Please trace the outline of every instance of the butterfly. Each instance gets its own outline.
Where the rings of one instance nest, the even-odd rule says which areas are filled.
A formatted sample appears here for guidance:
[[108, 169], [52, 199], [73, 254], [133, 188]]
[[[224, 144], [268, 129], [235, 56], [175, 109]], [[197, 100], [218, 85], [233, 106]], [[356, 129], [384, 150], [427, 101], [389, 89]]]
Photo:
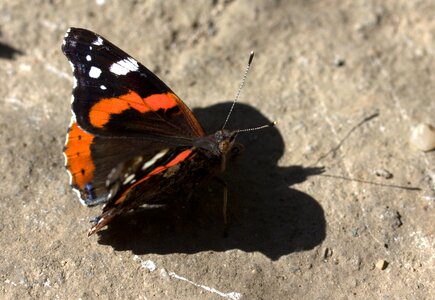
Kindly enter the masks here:
[[[214, 177], [225, 170], [229, 153], [235, 147], [237, 134], [243, 130], [230, 131], [223, 128], [210, 135], [206, 133], [191, 111], [170, 88], [153, 73], [129, 55], [101, 36], [89, 30], [71, 27], [64, 36], [62, 50], [72, 66], [74, 81], [71, 104], [72, 108], [72, 116], [66, 139], [64, 151], [66, 169], [70, 177], [70, 184], [83, 205], [90, 206], [104, 204], [101, 215], [95, 218], [87, 235], [91, 235], [100, 230], [117, 216], [135, 209], [144, 204], [158, 203], [162, 198], [169, 197], [181, 190], [192, 190], [207, 178]], [[247, 70], [254, 56], [252, 51]], [[223, 203], [226, 207], [226, 191]], [[272, 126], [268, 124], [257, 128]]]

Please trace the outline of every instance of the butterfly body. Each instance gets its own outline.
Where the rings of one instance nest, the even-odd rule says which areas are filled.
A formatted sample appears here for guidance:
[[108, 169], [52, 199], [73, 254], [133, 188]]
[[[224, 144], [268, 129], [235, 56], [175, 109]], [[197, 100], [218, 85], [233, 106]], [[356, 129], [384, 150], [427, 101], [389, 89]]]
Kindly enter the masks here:
[[181, 191], [190, 191], [206, 179], [215, 176], [225, 170], [227, 158], [233, 148], [237, 131], [220, 130], [208, 136], [193, 114], [171, 89], [154, 74], [123, 51], [99, 35], [86, 29], [70, 28], [65, 36], [62, 49], [73, 69], [74, 83], [72, 101], [72, 117], [64, 150], [66, 166], [70, 179], [70, 183], [82, 203], [87, 206], [104, 204], [102, 214], [95, 219], [89, 234], [93, 234], [109, 223], [115, 217], [142, 205], [157, 203], [174, 195]]

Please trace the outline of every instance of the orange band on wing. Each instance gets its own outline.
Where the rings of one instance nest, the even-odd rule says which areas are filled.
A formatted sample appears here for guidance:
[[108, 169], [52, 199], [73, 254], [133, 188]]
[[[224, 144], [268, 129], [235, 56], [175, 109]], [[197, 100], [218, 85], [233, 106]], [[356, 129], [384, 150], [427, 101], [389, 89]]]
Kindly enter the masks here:
[[93, 163], [91, 156], [91, 151], [90, 147], [93, 141], [94, 136], [84, 131], [75, 123], [73, 123], [70, 128], [68, 134], [68, 139], [64, 150], [67, 160], [67, 167], [72, 177], [72, 184], [77, 186], [81, 189], [85, 188], [86, 184], [93, 180], [95, 166]]
[[165, 165], [166, 169], [167, 168], [171, 167], [179, 163], [187, 158], [192, 152], [193, 151], [189, 149], [187, 150], [186, 150], [177, 155], [175, 158]]
[[181, 162], [187, 158], [192, 152], [191, 148], [186, 150], [180, 153], [173, 159], [165, 165], [157, 167], [146, 176], [134, 184], [126, 191], [122, 194], [114, 204], [116, 205], [122, 203], [125, 199], [128, 193], [132, 188], [145, 181], [149, 179], [150, 177], [162, 172], [163, 171]]
[[93, 126], [100, 128], [104, 127], [104, 125], [108, 123], [112, 114], [120, 114], [124, 111], [130, 109], [134, 109], [142, 113], [150, 111], [156, 111], [160, 109], [167, 110], [176, 106], [180, 100], [179, 100], [177, 96], [172, 93], [156, 94], [149, 96], [145, 98], [141, 98], [136, 92], [132, 91], [118, 97], [102, 99], [91, 108], [89, 116], [90, 122]]

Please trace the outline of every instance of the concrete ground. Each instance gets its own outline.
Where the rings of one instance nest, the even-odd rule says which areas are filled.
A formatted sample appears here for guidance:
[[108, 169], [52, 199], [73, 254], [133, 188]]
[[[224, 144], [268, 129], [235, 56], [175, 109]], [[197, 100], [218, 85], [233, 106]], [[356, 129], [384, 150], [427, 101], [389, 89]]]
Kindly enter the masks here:
[[[117, 299], [430, 299], [435, 295], [435, 245], [434, 241], [435, 153], [418, 151], [409, 141], [411, 129], [421, 122], [435, 124], [435, 18], [435, 3], [431, 1], [388, 0], [264, 1], [103, 1], [0, 1], [0, 138], [0, 184], [0, 298]], [[71, 69], [60, 48], [64, 34], [69, 26], [88, 28], [101, 34], [125, 50], [161, 77], [191, 107], [208, 130], [213, 131], [221, 126], [237, 88], [250, 51], [255, 50], [256, 56], [239, 104], [229, 124], [229, 128], [244, 128], [278, 120], [278, 127], [240, 135], [246, 151], [228, 168], [230, 228], [228, 238], [222, 235], [222, 188], [214, 183], [197, 191], [189, 203], [180, 198], [174, 206], [156, 209], [145, 209], [119, 219], [100, 234], [87, 238], [89, 219], [99, 213], [100, 207], [91, 209], [81, 206], [69, 187], [62, 154], [62, 149], [70, 117]]]

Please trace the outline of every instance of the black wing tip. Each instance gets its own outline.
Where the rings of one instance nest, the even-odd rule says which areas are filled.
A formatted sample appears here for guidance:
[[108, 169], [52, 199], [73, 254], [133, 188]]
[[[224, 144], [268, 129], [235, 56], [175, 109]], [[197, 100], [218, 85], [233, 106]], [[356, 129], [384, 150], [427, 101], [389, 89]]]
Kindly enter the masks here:
[[74, 27], [69, 27], [66, 32], [65, 35], [65, 37], [72, 36], [77, 36], [85, 34], [89, 34], [95, 36], [96, 34], [92, 31], [84, 28]]
[[69, 27], [66, 32], [64, 36], [63, 42], [61, 47], [64, 54], [67, 55], [69, 51], [69, 49], [74, 48], [76, 48], [77, 44], [78, 41], [82, 40], [86, 40], [90, 42], [101, 36], [90, 30], [82, 28], [74, 27]]

